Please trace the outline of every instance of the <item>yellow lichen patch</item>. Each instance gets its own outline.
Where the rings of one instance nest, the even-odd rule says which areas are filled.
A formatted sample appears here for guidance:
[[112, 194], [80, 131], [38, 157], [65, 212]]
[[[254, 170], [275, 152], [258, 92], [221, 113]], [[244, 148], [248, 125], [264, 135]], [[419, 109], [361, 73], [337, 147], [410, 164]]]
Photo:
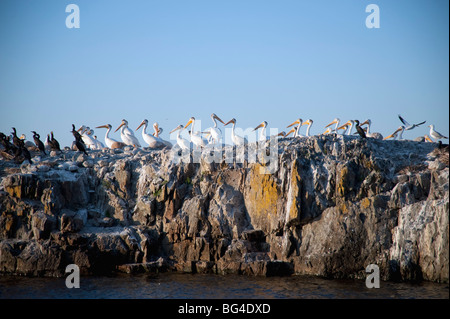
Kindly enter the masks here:
[[371, 205], [371, 201], [370, 199], [366, 197], [367, 198], [362, 199], [361, 202], [361, 208], [364, 209], [368, 209]]
[[5, 189], [11, 197], [21, 198], [22, 196], [22, 190], [21, 185], [18, 185], [14, 186], [6, 186]]
[[267, 219], [277, 215], [277, 203], [279, 194], [276, 182], [271, 174], [259, 174], [261, 165], [256, 164], [252, 169], [248, 177], [246, 187], [247, 187], [245, 199], [247, 209], [249, 214], [252, 219], [252, 223], [255, 222], [257, 226], [263, 227], [263, 225], [267, 225]]
[[288, 220], [285, 222], [289, 222], [300, 218], [300, 212], [299, 207], [300, 205], [299, 200], [300, 186], [301, 178], [298, 172], [297, 165], [295, 161], [293, 162], [291, 173], [291, 178], [290, 187], [288, 195], [288, 201], [287, 206], [288, 212]]
[[216, 181], [216, 182], [218, 185], [222, 185], [223, 183], [223, 179], [222, 175], [218, 175]]
[[340, 206], [339, 204], [339, 208], [338, 208], [341, 213], [343, 214], [347, 214], [349, 212], [349, 208], [345, 202], [343, 202]]
[[348, 169], [345, 165], [341, 170], [340, 172], [340, 176], [339, 181], [337, 185], [337, 192], [338, 196], [343, 197], [345, 196], [346, 190], [345, 186], [347, 182]]

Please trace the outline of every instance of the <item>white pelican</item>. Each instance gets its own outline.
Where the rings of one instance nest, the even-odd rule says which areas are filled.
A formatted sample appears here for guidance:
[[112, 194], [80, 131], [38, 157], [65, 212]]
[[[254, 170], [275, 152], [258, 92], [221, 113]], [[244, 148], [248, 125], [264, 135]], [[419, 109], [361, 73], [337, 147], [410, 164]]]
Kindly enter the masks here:
[[233, 123], [231, 135], [231, 138], [234, 144], [237, 145], [243, 145], [248, 143], [247, 139], [243, 137], [236, 135], [235, 132], [236, 119], [234, 118], [225, 124], [225, 126], [231, 123]]
[[83, 141], [86, 146], [91, 149], [95, 149], [95, 144], [91, 137], [87, 134], [89, 127], [87, 127], [84, 125], [82, 125], [78, 130], [80, 133]]
[[262, 128], [262, 131], [261, 129], [260, 133], [259, 141], [265, 141], [267, 140], [266, 133], [267, 122], [265, 121], [264, 121], [256, 127], [253, 131], [255, 131], [260, 128]]
[[347, 131], [343, 134], [347, 135], [351, 135], [352, 129], [353, 129], [354, 121], [352, 120], [347, 121], [344, 125], [343, 125], [337, 128], [337, 130], [347, 127]]
[[102, 143], [99, 141], [97, 139], [94, 135], [94, 130], [88, 127], [87, 126], [85, 134], [92, 140], [93, 146], [92, 144], [92, 149], [96, 150], [100, 150], [104, 147]]
[[405, 129], [403, 130], [412, 130], [414, 128], [419, 126], [420, 125], [424, 124], [427, 121], [424, 121], [420, 123], [411, 125], [412, 124], [410, 124], [399, 115], [398, 116], [401, 121], [405, 126]]
[[371, 121], [372, 120], [368, 119], [367, 120], [363, 122], [360, 126], [367, 125], [366, 136], [368, 137], [382, 140], [383, 138], [382, 134], [381, 134], [377, 132], [371, 133], [370, 130]]
[[146, 143], [147, 143], [150, 148], [162, 148], [166, 146], [165, 144], [160, 141], [160, 139], [152, 135], [147, 134], [146, 131], [148, 124], [148, 120], [146, 119], [144, 119], [137, 128], [136, 131], [143, 126], [142, 135], [142, 137]]
[[306, 135], [304, 136], [308, 137], [310, 136], [309, 134], [311, 126], [312, 126], [313, 122], [313, 120], [312, 119], [308, 119], [308, 120], [302, 123], [302, 127], [304, 125], [308, 125], [308, 127], [306, 131]]
[[195, 121], [195, 117], [191, 117], [188, 122], [184, 127], [185, 129], [190, 125], [192, 124], [192, 128], [190, 132], [190, 134], [191, 142], [198, 147], [204, 147], [206, 144], [202, 137], [199, 135], [194, 134]]
[[106, 146], [112, 149], [120, 149], [126, 146], [126, 144], [115, 140], [109, 137], [109, 134], [112, 128], [113, 127], [109, 124], [105, 125], [104, 125], [96, 127], [97, 128], [106, 128], [107, 130], [105, 137], [105, 142]]
[[97, 147], [97, 149], [103, 149], [105, 147], [103, 143], [99, 140], [98, 140], [96, 135], [94, 135], [94, 142], [96, 143]]
[[159, 137], [159, 134], [162, 134], [163, 130], [164, 129], [158, 126], [160, 125], [156, 122], [154, 122], [153, 125], [154, 133], [152, 133], [153, 136], [158, 137]]
[[97, 138], [94, 134], [94, 130], [89, 128], [88, 127], [88, 131], [86, 133], [92, 140], [94, 144], [93, 150], [94, 149], [100, 150], [105, 147], [104, 146]]
[[395, 140], [403, 140], [402, 135], [405, 128], [404, 126], [400, 126], [395, 132], [388, 136], [383, 139], [384, 140], [388, 140], [386, 139], [393, 138]]
[[440, 139], [448, 139], [448, 137], [447, 137], [436, 131], [435, 132], [434, 125], [435, 124], [432, 124], [427, 127], [430, 127], [430, 133], [429, 133], [432, 138], [434, 138], [436, 142]]
[[[123, 132], [128, 135], [130, 135], [134, 136], [134, 132], [128, 127], [128, 121], [124, 119], [123, 118], [122, 123], [124, 126]], [[140, 145], [139, 146], [140, 148]]]
[[214, 127], [209, 128], [210, 136], [210, 137], [214, 142], [215, 143], [219, 143], [221, 138], [222, 133], [220, 129], [217, 125], [216, 119], [222, 123], [222, 124], [226, 124], [214, 113], [213, 114], [212, 112], [211, 117], [214, 123]]
[[156, 121], [153, 125], [153, 127], [155, 131], [153, 134], [154, 137], [164, 144], [166, 145], [164, 146], [172, 147], [172, 143], [169, 143], [171, 142], [165, 140], [158, 136], [163, 132], [163, 129], [159, 127], [159, 125]]
[[[340, 119], [339, 118], [335, 118], [332, 122], [325, 126], [325, 128], [329, 128], [329, 126], [333, 125], [331, 124], [335, 124], [335, 126], [334, 130], [330, 128], [329, 132], [328, 130], [323, 133], [324, 134], [334, 133], [338, 134], [338, 129], [340, 121]], [[327, 132], [329, 133], [326, 133]]]
[[180, 136], [181, 131], [185, 128], [181, 124], [178, 126], [170, 132], [170, 134], [178, 130], [177, 135], [177, 143], [183, 151], [184, 150], [190, 150], [190, 142]]
[[[300, 135], [300, 129], [303, 124], [303, 120], [300, 118], [296, 120], [296, 121], [286, 127], [290, 127], [296, 124], [298, 124], [298, 126], [297, 126], [295, 131], [294, 132], [294, 137], [298, 137], [303, 135]], [[287, 136], [291, 133], [289, 132], [285, 135]], [[291, 130], [292, 132], [292, 129]]]
[[134, 135], [134, 134], [128, 127], [128, 122], [124, 119], [123, 119], [120, 125], [115, 131], [116, 133], [121, 127], [121, 133], [120, 131], [122, 141], [127, 145], [131, 145], [135, 147], [141, 147], [141, 146], [138, 140]]

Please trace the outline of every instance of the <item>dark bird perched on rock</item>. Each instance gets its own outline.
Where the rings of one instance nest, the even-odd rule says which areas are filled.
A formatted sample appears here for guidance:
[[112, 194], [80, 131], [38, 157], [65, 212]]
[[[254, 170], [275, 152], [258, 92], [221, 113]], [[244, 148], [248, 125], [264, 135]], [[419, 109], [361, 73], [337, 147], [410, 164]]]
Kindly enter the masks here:
[[54, 135], [52, 130], [51, 133], [51, 137], [49, 141], [50, 146], [52, 150], [56, 150], [61, 151], [59, 142], [54, 138]]
[[45, 151], [45, 147], [43, 143], [40, 139], [40, 135], [34, 131], [30, 131], [33, 133], [33, 138], [37, 147], [38, 147], [40, 151], [44, 153], [44, 155], [47, 155]]
[[20, 147], [19, 146], [18, 153], [19, 151], [19, 155], [21, 155], [27, 160], [28, 160], [29, 163], [32, 164], [31, 157], [31, 155], [27, 148], [24, 145]]
[[4, 133], [0, 132], [0, 144], [3, 148], [0, 148], [0, 153], [3, 158], [7, 160], [11, 160], [15, 158], [15, 154], [18, 149], [17, 147], [10, 142], [10, 136], [6, 136]]
[[20, 148], [23, 144], [24, 147], [24, 143], [17, 135], [16, 129], [13, 127], [12, 126], [13, 132], [12, 131], [13, 139], [13, 143], [15, 146]]
[[361, 128], [358, 120], [354, 120], [356, 129], [358, 134], [363, 138], [367, 138], [366, 137], [365, 131]]
[[75, 129], [75, 125], [73, 124], [72, 124], [72, 132], [75, 139], [75, 140], [74, 144], [78, 151], [82, 152], [87, 155], [89, 154], [86, 151], [86, 147], [82, 139], [82, 137], [80, 133]]
[[[76, 140], [81, 140], [82, 142], [82, 137], [80, 133], [75, 129], [75, 125], [73, 123], [72, 126], [72, 131], [71, 131]], [[83, 143], [84, 145], [84, 142]]]
[[12, 144], [9, 140], [9, 136], [6, 136], [4, 133], [0, 132], [0, 144], [2, 144], [5, 150], [8, 154], [14, 154], [16, 149], [16, 146]]
[[7, 158], [8, 159], [14, 159], [15, 163], [21, 164], [24, 160], [28, 160], [29, 163], [32, 164], [31, 157], [31, 155], [27, 148], [26, 149], [25, 144], [22, 140], [22, 143], [18, 143], [19, 146], [14, 145], [9, 142], [8, 138], [5, 138], [5, 134], [1, 133], [2, 144], [3, 146], [4, 144], [7, 155], [5, 156], [4, 152], [2, 152], [2, 156]]

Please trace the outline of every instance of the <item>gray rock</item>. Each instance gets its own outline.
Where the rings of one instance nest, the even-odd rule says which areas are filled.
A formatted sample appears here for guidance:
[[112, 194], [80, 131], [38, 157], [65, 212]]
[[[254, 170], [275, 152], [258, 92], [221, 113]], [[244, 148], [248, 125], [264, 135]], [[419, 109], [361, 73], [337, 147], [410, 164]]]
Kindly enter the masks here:
[[38, 171], [41, 172], [48, 172], [50, 169], [51, 168], [47, 165], [39, 165], [37, 168]]
[[52, 230], [56, 229], [56, 219], [54, 216], [45, 214], [42, 212], [38, 212], [34, 214], [33, 214], [31, 222], [32, 229], [34, 237], [37, 240], [43, 240], [48, 239]]
[[94, 165], [93, 161], [89, 160], [84, 160], [86, 161], [83, 161], [82, 165], [87, 168], [92, 168]]
[[85, 210], [76, 211], [72, 211], [65, 209], [64, 209], [61, 216], [60, 221], [60, 231], [63, 233], [72, 233], [80, 231], [83, 228], [87, 221], [87, 211]]

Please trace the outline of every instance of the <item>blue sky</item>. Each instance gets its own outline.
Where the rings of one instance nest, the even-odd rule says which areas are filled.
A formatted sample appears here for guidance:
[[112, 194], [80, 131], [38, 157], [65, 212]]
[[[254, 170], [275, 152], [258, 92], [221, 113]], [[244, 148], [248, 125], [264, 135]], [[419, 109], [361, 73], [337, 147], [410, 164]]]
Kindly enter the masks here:
[[[202, 121], [201, 126], [197, 123], [196, 131], [211, 126], [210, 114], [214, 112], [226, 122], [234, 117], [241, 128], [255, 127], [265, 119], [272, 128], [281, 130], [298, 118], [313, 119], [312, 134], [323, 133], [325, 125], [338, 116], [342, 121], [372, 119], [372, 130], [387, 136], [401, 125], [397, 113], [411, 123], [427, 120], [426, 124], [402, 135], [411, 139], [429, 132], [428, 124], [435, 124], [437, 130], [448, 137], [449, 131], [449, 2], [445, 0], [369, 0], [316, 1], [284, 0], [244, 0], [98, 1], [94, 0], [48, 1], [1, 0], [0, 8], [0, 132], [10, 133], [12, 125], [31, 139], [31, 130], [36, 130], [43, 137], [52, 130], [61, 144], [68, 145], [72, 143], [71, 124], [93, 127], [109, 123], [116, 129], [124, 117], [134, 131], [145, 117], [150, 123], [157, 122], [164, 128], [163, 138], [169, 139], [168, 133], [179, 124], [186, 124], [191, 115]], [[380, 29], [368, 29], [365, 24], [367, 4], [376, 3], [380, 9]], [[66, 5], [76, 3], [80, 9], [80, 29], [66, 29]], [[96, 129], [96, 134], [102, 141], [105, 129]], [[121, 140], [118, 131], [111, 136]], [[139, 130], [136, 135], [144, 144]]]

